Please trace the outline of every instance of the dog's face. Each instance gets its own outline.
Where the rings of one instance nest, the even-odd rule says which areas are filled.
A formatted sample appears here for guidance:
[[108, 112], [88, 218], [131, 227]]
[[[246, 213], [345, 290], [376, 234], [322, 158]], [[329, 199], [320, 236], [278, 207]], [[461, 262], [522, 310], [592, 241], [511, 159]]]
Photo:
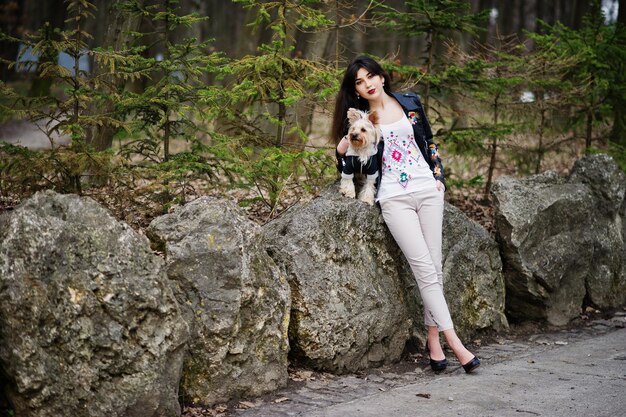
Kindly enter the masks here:
[[348, 139], [350, 144], [355, 150], [369, 147], [378, 143], [380, 136], [379, 129], [375, 126], [378, 122], [378, 116], [375, 110], [369, 113], [352, 108], [350, 108], [347, 113], [349, 122]]

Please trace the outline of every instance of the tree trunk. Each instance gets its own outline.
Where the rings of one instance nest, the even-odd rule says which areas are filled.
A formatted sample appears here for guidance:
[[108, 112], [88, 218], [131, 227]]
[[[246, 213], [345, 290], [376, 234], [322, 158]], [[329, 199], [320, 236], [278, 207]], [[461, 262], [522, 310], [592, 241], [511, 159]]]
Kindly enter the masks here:
[[[448, 93], [448, 102], [452, 111], [452, 116], [451, 129], [463, 129], [469, 127], [469, 121], [467, 117], [467, 112], [464, 110], [458, 94], [453, 90]], [[456, 31], [451, 34], [452, 38], [462, 52], [467, 53], [469, 52], [471, 42], [471, 38], [465, 34]], [[472, 13], [478, 13], [478, 10], [472, 10]]]
[[[66, 6], [62, 0], [52, 0], [44, 2], [31, 0], [24, 0], [17, 3], [21, 8], [20, 13], [19, 26], [13, 29], [13, 35], [19, 35], [26, 33], [33, 33], [47, 25], [50, 29], [49, 35], [52, 39], [55, 35], [52, 31], [55, 29], [64, 29], [64, 22], [66, 15]], [[50, 79], [42, 79], [38, 77], [34, 79], [29, 95], [38, 96], [49, 95], [51, 83]], [[12, 53], [9, 59], [14, 60], [17, 55], [17, 49], [18, 45], [11, 46], [7, 45], [7, 52]], [[48, 61], [52, 60], [56, 62], [57, 56], [44, 55], [39, 59]], [[2, 80], [7, 80], [7, 78], [2, 78]]]
[[540, 173], [542, 161], [545, 150], [543, 146], [543, 142], [546, 122], [546, 113], [547, 111], [544, 107], [543, 94], [544, 94], [541, 90], [540, 95], [542, 96], [538, 96], [538, 102], [540, 109], [540, 116], [539, 133], [537, 151], [537, 158], [535, 170], [535, 175]]
[[522, 0], [497, 0], [498, 22], [498, 35], [507, 35], [519, 33], [521, 31], [522, 11]]
[[[105, 32], [103, 39], [103, 45], [112, 47], [114, 50], [119, 51], [124, 49], [129, 45], [130, 37], [126, 34], [130, 31], [134, 31], [138, 30], [141, 18], [132, 18], [122, 13], [115, 7], [117, 1], [110, 3], [106, 16], [106, 20], [104, 24]], [[88, 131], [87, 141], [95, 150], [100, 151], [105, 150], [111, 147], [115, 130], [112, 126], [105, 125], [103, 126], [95, 126]], [[102, 113], [112, 113], [114, 109], [113, 103], [107, 102], [104, 107], [96, 108], [95, 104], [89, 109], [89, 113], [93, 114], [97, 112]], [[96, 77], [106, 72], [108, 70], [102, 67], [99, 62], [95, 62], [93, 68], [93, 76]], [[122, 79], [114, 82], [113, 88], [118, 89], [123, 88], [124, 82]], [[112, 82], [112, 76], [107, 76], [105, 81]]]
[[[484, 198], [486, 201], [489, 197], [489, 193], [493, 180], [493, 178], [497, 158], [498, 138], [496, 133], [492, 138], [490, 158], [490, 163], [489, 163], [487, 179], [484, 191]], [[498, 126], [499, 108], [499, 94], [497, 94], [494, 100], [494, 128]]]
[[611, 141], [622, 146], [626, 148], [626, 112], [622, 103], [615, 99], [613, 106], [613, 113], [614, 119], [610, 137]]
[[[17, 37], [20, 26], [23, 13], [23, 1], [15, 1], [6, 3], [0, 7], [0, 31], [8, 35]], [[9, 61], [15, 61], [18, 51], [18, 44], [14, 42], [4, 41], [0, 41], [0, 58]], [[14, 69], [9, 69], [7, 64], [0, 62], [0, 80], [9, 81], [14, 73]]]
[[54, 28], [63, 28], [66, 10], [66, 6], [63, 0], [49, 0], [45, 1], [37, 0], [23, 0], [23, 12], [21, 22], [21, 24], [23, 31], [33, 33], [42, 26], [47, 20]]
[[[346, 30], [350, 31], [350, 37], [346, 37], [346, 40], [350, 39], [353, 49], [350, 49], [347, 45], [344, 51], [339, 50], [340, 56], [342, 52], [347, 52], [349, 57], [362, 54], [366, 51], [370, 51], [368, 47], [371, 41], [370, 37], [368, 37], [366, 31], [356, 29], [359, 24], [358, 22], [356, 27], [350, 27]], [[348, 15], [350, 9], [354, 17], [355, 16], [359, 16], [366, 5], [365, 2], [348, 2], [346, 6], [342, 5], [341, 0], [338, 3], [345, 15]], [[341, 43], [338, 48], [341, 48]], [[351, 61], [351, 58], [347, 59]]]
[[[297, 54], [303, 58], [314, 63], [325, 63], [329, 62], [329, 56], [327, 52], [332, 50], [331, 56], [330, 60], [334, 60], [334, 45], [336, 28], [332, 28], [325, 30], [318, 30], [313, 33], [299, 33], [296, 40]], [[293, 122], [307, 135], [310, 133], [315, 109], [312, 101], [305, 97], [293, 106]], [[295, 147], [299, 149], [304, 149], [304, 144], [297, 134], [288, 134], [287, 141], [290, 147]], [[334, 3], [328, 3], [326, 6], [322, 5], [322, 10], [330, 20], [335, 18]]]
[[248, 9], [244, 11], [239, 27], [241, 31], [237, 37], [232, 41], [236, 45], [235, 54], [236, 58], [255, 53], [258, 47], [262, 42], [262, 35], [263, 31], [261, 27], [254, 30], [248, 25], [255, 18], [255, 10], [251, 9]]
[[[46, 77], [42, 77], [42, 69], [45, 63], [56, 63], [58, 56], [57, 58], [56, 50], [49, 50], [55, 48], [45, 48], [39, 53], [37, 68], [36, 72], [37, 76], [33, 80], [30, 87], [29, 94], [32, 97], [41, 97], [50, 96], [50, 90], [53, 81], [52, 78]], [[41, 32], [44, 38], [48, 41], [58, 41], [58, 36], [55, 36], [54, 29], [47, 21], [43, 27]]]
[[[170, 120], [171, 110], [168, 105], [165, 105], [164, 112], [163, 147], [164, 161], [168, 161], [170, 157], [171, 122]], [[167, 45], [172, 42], [171, 38], [173, 34], [170, 28], [169, 13], [163, 22], [163, 37], [162, 41], [164, 53], [164, 60], [167, 62], [170, 58], [170, 52]], [[164, 0], [164, 11], [168, 14], [173, 7], [172, 2], [173, 0]], [[164, 67], [161, 76], [166, 79], [169, 75], [167, 71]], [[166, 92], [165, 97], [165, 102], [169, 101], [170, 94]]]
[[586, 124], [585, 145], [585, 153], [589, 153], [592, 142], [592, 138], [593, 116], [593, 111], [591, 107], [588, 111], [587, 116]]
[[[498, 19], [490, 16], [487, 24], [488, 26], [486, 31], [479, 34], [479, 43], [483, 45], [492, 45], [497, 33]], [[492, 13], [494, 9], [497, 10], [496, 0], [479, 0], [478, 9], [472, 12], [478, 13], [486, 9], [490, 10], [490, 13]]]
[[573, 11], [571, 27], [575, 29], [580, 29], [582, 26], [583, 17], [591, 10], [591, 2], [587, 0], [576, 0], [574, 3], [574, 9]]
[[[435, 41], [436, 43], [437, 34], [434, 29], [429, 35], [427, 43], [427, 53], [428, 55], [426, 65], [426, 74], [430, 76], [431, 74], [433, 63], [434, 57]], [[424, 96], [423, 100], [424, 108], [425, 113], [428, 115], [429, 107], [430, 85], [430, 81], [425, 81]]]
[[163, 149], [164, 161], [168, 161], [170, 158], [170, 149], [171, 129], [172, 123], [170, 120], [171, 113], [169, 109], [166, 109], [164, 117], [165, 121], [163, 127]]
[[[535, 32], [537, 28], [537, 19], [538, 5], [537, 0], [525, 0], [522, 5], [523, 9], [523, 29], [524, 29], [530, 32]], [[533, 50], [533, 44], [531, 40], [525, 39], [525, 42], [529, 48], [529, 49]]]
[[[612, 89], [609, 94], [609, 99], [613, 107], [613, 113], [614, 117], [610, 140], [626, 148], [626, 103], [623, 96]], [[626, 0], [619, 0], [618, 18], [617, 19], [618, 30], [616, 38], [617, 45], [626, 45]], [[617, 82], [613, 85], [622, 86], [626, 84], [626, 64], [622, 61], [614, 63], [619, 66], [615, 72], [617, 75]]]

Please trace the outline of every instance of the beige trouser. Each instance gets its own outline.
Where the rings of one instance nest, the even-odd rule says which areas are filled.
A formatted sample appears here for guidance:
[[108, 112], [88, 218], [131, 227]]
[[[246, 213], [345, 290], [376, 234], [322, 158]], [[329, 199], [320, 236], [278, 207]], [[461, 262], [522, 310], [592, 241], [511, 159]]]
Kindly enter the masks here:
[[440, 331], [451, 329], [453, 325], [443, 291], [442, 254], [442, 224], [443, 220], [444, 192], [437, 190], [434, 186], [430, 189], [389, 198], [380, 202], [383, 217], [390, 231], [409, 263], [417, 283], [422, 299], [424, 307], [424, 318], [426, 326], [437, 326]]

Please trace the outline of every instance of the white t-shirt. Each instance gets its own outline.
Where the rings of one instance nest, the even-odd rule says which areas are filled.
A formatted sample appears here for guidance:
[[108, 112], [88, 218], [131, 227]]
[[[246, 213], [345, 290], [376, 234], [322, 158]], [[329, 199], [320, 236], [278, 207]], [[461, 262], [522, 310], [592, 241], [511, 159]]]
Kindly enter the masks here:
[[382, 176], [377, 195], [377, 202], [399, 195], [423, 190], [429, 187], [435, 187], [435, 180], [432, 172], [416, 144], [412, 125], [406, 117], [402, 117], [402, 119], [390, 124], [379, 124], [384, 142], [384, 150], [382, 162]]

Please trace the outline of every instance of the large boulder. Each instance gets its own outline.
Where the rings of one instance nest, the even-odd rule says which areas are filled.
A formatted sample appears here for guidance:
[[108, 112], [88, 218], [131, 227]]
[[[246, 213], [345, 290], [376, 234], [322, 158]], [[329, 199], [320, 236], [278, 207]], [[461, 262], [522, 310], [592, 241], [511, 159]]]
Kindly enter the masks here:
[[163, 260], [151, 252], [147, 239], [113, 218], [106, 210], [90, 199], [48, 191], [39, 193], [14, 210], [0, 217], [0, 364], [5, 384], [2, 388], [17, 416], [103, 416], [171, 417], [180, 414], [178, 391], [184, 348], [188, 331], [166, 277]]
[[587, 155], [575, 163], [568, 181], [572, 183], [580, 183], [585, 185], [590, 189], [593, 200], [593, 209], [588, 218], [590, 239], [593, 244], [593, 252], [588, 274], [586, 278], [587, 302], [599, 309], [609, 309], [624, 305], [626, 301], [626, 265], [623, 254], [626, 249], [624, 229], [624, 215], [621, 211], [625, 204], [626, 182], [626, 176], [609, 155]]
[[191, 334], [184, 366], [181, 388], [185, 400], [208, 405], [239, 397], [254, 396], [272, 391], [286, 384], [288, 343], [287, 332], [290, 302], [286, 278], [259, 244], [258, 226], [246, 218], [243, 212], [232, 202], [221, 199], [202, 197], [184, 206], [176, 208], [173, 213], [159, 217], [152, 222], [148, 231], [150, 237], [166, 254], [168, 277], [173, 280], [176, 296], [181, 306]]
[[554, 324], [564, 324], [580, 313], [585, 292], [585, 281], [593, 250], [587, 241], [586, 226], [592, 207], [592, 198], [589, 189], [581, 184], [570, 184], [554, 172], [550, 172], [519, 180], [504, 176], [497, 179], [492, 189], [496, 210], [496, 228], [501, 247], [501, 253], [506, 284], [506, 311], [513, 319], [545, 319]]
[[500, 331], [508, 328], [508, 322], [504, 313], [505, 305], [505, 286], [498, 244], [481, 225], [471, 220], [457, 208], [447, 203], [444, 208], [443, 237], [443, 260], [444, 290], [456, 331], [464, 339], [474, 336], [481, 330], [493, 330]]
[[408, 310], [403, 277], [399, 277], [399, 266], [402, 256], [383, 222], [378, 209], [356, 200], [341, 197], [336, 184], [324, 190], [322, 196], [292, 209], [277, 219], [263, 226], [264, 241], [268, 252], [275, 262], [285, 269], [291, 289], [292, 302], [289, 335], [292, 358], [316, 368], [338, 373], [355, 371], [399, 360], [408, 339], [412, 321]]
[[496, 226], [503, 260], [507, 293], [507, 312], [515, 319], [547, 319], [551, 324], [562, 325], [578, 315], [585, 301], [602, 308], [620, 305], [624, 302], [623, 247], [623, 228], [619, 211], [623, 204], [625, 183], [624, 177], [610, 157], [600, 155], [588, 156], [577, 162], [569, 179], [550, 172], [523, 179], [500, 177], [492, 188], [496, 209]]
[[[421, 301], [414, 278], [404, 257], [389, 232], [377, 207], [372, 208], [358, 201], [341, 197], [335, 184], [324, 190], [321, 196], [306, 204], [295, 207], [284, 215], [263, 227], [267, 250], [277, 263], [286, 269], [292, 293], [292, 311], [289, 332], [293, 357], [317, 368], [337, 372], [353, 371], [398, 360], [409, 337], [425, 334]], [[445, 292], [457, 330], [463, 336], [473, 335], [484, 329], [501, 329], [507, 326], [504, 310], [504, 286], [497, 244], [482, 227], [471, 221], [457, 209], [447, 204], [444, 213], [444, 241], [443, 245]]]
[[[619, 279], [622, 283], [626, 283], [626, 197], [620, 209], [619, 217], [621, 221], [622, 225], [622, 239], [624, 240], [624, 244], [622, 249], [621, 262], [621, 273]], [[622, 305], [626, 304], [626, 287], [621, 292], [622, 301], [621, 303]]]

